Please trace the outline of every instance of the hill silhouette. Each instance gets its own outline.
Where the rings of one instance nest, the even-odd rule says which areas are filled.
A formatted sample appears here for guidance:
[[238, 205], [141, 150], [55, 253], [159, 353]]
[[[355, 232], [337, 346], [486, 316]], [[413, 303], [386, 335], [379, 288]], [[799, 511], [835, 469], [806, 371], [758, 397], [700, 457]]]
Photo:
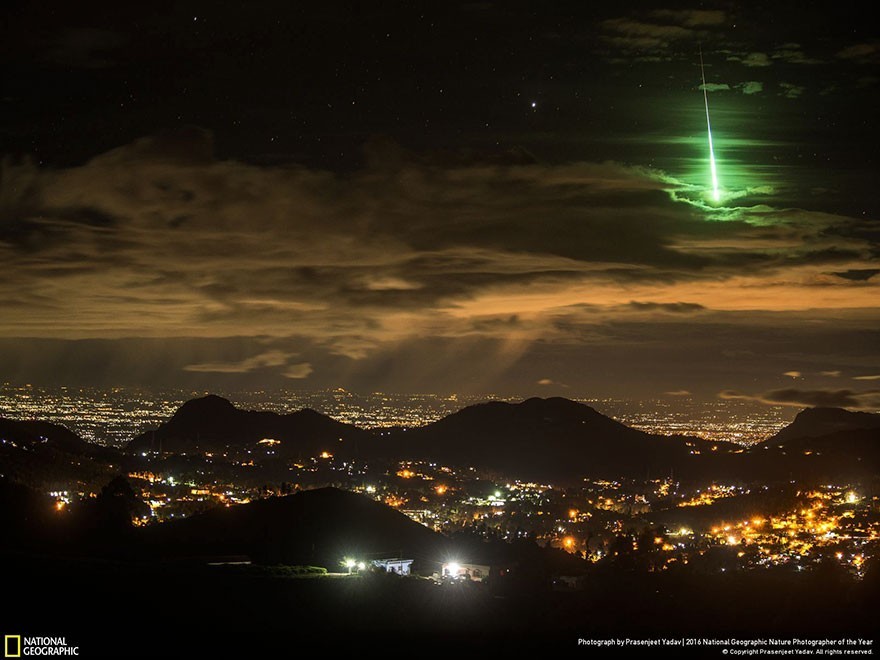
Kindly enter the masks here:
[[762, 458], [765, 464], [775, 464], [800, 477], [808, 476], [815, 478], [821, 476], [846, 480], [857, 480], [875, 477], [880, 470], [880, 415], [835, 408], [811, 408], [800, 412], [792, 422], [772, 437], [751, 449], [751, 454]]
[[519, 403], [491, 402], [469, 406], [425, 427], [364, 430], [337, 421], [309, 409], [284, 415], [271, 412], [241, 411], [226, 399], [212, 395], [184, 403], [171, 419], [156, 430], [139, 435], [126, 448], [133, 452], [160, 450], [167, 453], [193, 453], [222, 450], [228, 447], [254, 447], [266, 437], [281, 441], [273, 450], [281, 457], [314, 456], [327, 449], [340, 457], [378, 458], [391, 460], [422, 459], [483, 468], [511, 475], [552, 480], [578, 479], [584, 476], [626, 476], [638, 478], [664, 476], [676, 471], [699, 472], [701, 454], [725, 455], [740, 448], [729, 443], [708, 441], [694, 437], [655, 435], [634, 429], [603, 415], [587, 405], [562, 398], [532, 398]]
[[147, 548], [151, 557], [162, 556], [170, 558], [201, 557], [221, 555], [246, 555], [261, 563], [310, 564], [325, 566], [331, 571], [342, 570], [340, 562], [344, 556], [363, 560], [383, 557], [404, 556], [425, 562], [443, 562], [446, 538], [413, 521], [400, 512], [364, 496], [334, 488], [321, 488], [283, 497], [275, 497], [227, 508], [219, 508], [184, 519], [141, 529], [140, 547]]
[[30, 544], [40, 537], [40, 532], [49, 528], [52, 522], [54, 511], [53, 500], [43, 493], [11, 480], [5, 476], [0, 476], [0, 529], [4, 530], [0, 543], [0, 551], [12, 549], [28, 548]]
[[42, 447], [70, 454], [94, 457], [109, 458], [117, 456], [116, 450], [108, 447], [87, 442], [72, 431], [63, 426], [40, 420], [17, 420], [0, 417], [0, 438], [24, 448], [35, 450]]
[[370, 438], [368, 433], [353, 426], [339, 422], [310, 409], [305, 409], [289, 414], [279, 414], [274, 412], [239, 410], [230, 401], [215, 395], [209, 395], [202, 398], [191, 400], [183, 404], [170, 419], [154, 431], [141, 434], [130, 442], [126, 449], [131, 452], [162, 451], [172, 453], [187, 453], [224, 450], [228, 447], [256, 447], [263, 438], [277, 440], [281, 443], [272, 448], [276, 454], [289, 457], [317, 455], [323, 451], [356, 455], [360, 449], [360, 443]]
[[45, 489], [58, 483], [67, 483], [77, 480], [84, 483], [105, 482], [109, 470], [117, 469], [123, 457], [119, 450], [87, 442], [65, 427], [43, 421], [0, 418], [0, 458], [5, 476], [29, 486]]
[[[783, 445], [791, 440], [815, 438], [853, 431], [875, 430], [880, 431], [880, 414], [850, 411], [840, 408], [819, 407], [805, 409], [799, 413], [792, 422], [762, 444], [771, 447]], [[806, 446], [810, 442], [805, 442], [800, 444]]]
[[690, 437], [655, 435], [631, 428], [603, 415], [587, 405], [559, 397], [543, 399], [532, 398], [519, 403], [491, 402], [468, 407], [441, 420], [420, 428], [393, 431], [388, 439], [391, 454], [438, 461], [446, 463], [480, 466], [511, 474], [544, 479], [567, 479], [585, 476], [631, 476], [640, 478], [664, 476], [689, 464], [694, 464], [703, 452], [727, 453], [739, 448], [728, 443], [708, 441]]
[[[423, 427], [364, 430], [307, 409], [288, 414], [241, 410], [222, 397], [211, 395], [184, 403], [173, 416], [156, 430], [137, 436], [126, 449], [136, 453], [160, 450], [167, 454], [198, 454], [235, 448], [253, 451], [265, 437], [280, 441], [270, 448], [274, 455], [285, 459], [315, 456], [326, 450], [341, 458], [397, 460], [428, 460], [449, 465], [476, 467], [503, 475], [554, 482], [575, 482], [584, 477], [658, 478], [671, 475], [701, 481], [716, 479], [767, 480], [863, 475], [865, 470], [880, 464], [880, 416], [828, 408], [806, 409], [792, 423], [767, 441], [747, 450], [733, 443], [708, 441], [697, 437], [657, 435], [634, 429], [603, 415], [590, 406], [563, 398], [531, 398], [519, 403], [493, 401], [470, 406]], [[814, 452], [822, 454], [822, 462], [807, 456]]]

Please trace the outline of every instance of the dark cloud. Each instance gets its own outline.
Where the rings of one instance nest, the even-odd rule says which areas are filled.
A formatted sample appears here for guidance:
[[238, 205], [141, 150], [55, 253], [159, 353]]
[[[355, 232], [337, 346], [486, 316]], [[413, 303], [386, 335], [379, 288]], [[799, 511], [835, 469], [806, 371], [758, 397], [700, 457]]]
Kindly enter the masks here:
[[[685, 389], [699, 399], [726, 387], [743, 392], [771, 390], [778, 387], [781, 373], [797, 363], [810, 373], [834, 369], [856, 374], [865, 373], [863, 365], [873, 363], [880, 334], [876, 318], [844, 312], [760, 313], [706, 311], [690, 315], [615, 309], [593, 305], [524, 314], [514, 319], [500, 315], [468, 316], [454, 322], [440, 316], [432, 326], [414, 322], [411, 332], [380, 340], [383, 328], [337, 332], [331, 337], [310, 329], [305, 335], [295, 316], [288, 317], [288, 334], [275, 336], [179, 337], [88, 339], [0, 338], [0, 373], [10, 382], [109, 387], [120, 385], [188, 388], [194, 391], [291, 387], [290, 369], [299, 375], [312, 368], [303, 384], [313, 390], [342, 386], [355, 391], [503, 393], [513, 395], [533, 396], [537, 381], [546, 378], [569, 386], [559, 394], [654, 398], [660, 393]], [[246, 372], [185, 371], [186, 365], [234, 365], [275, 350], [291, 356], [284, 366], [255, 368]]]
[[314, 370], [311, 364], [306, 362], [307, 363], [301, 363], [288, 365], [281, 373], [286, 378], [299, 380], [308, 378]]
[[661, 311], [676, 314], [692, 314], [703, 311], [707, 308], [701, 304], [680, 302], [674, 303], [659, 303], [631, 301], [628, 306], [637, 311]]
[[772, 62], [770, 58], [766, 53], [758, 52], [751, 52], [741, 56], [737, 55], [733, 55], [727, 58], [732, 61], [738, 61], [745, 66], [752, 68], [758, 68], [771, 66]]
[[802, 407], [832, 407], [847, 408], [859, 410], [875, 410], [880, 409], [880, 390], [855, 391], [846, 389], [832, 390], [816, 390], [778, 389], [755, 395], [729, 390], [722, 391], [718, 395], [723, 399], [742, 399], [758, 401], [772, 405], [780, 405]]
[[[479, 379], [488, 381], [531, 356], [536, 342], [562, 347], [675, 343], [699, 330], [715, 342], [705, 350], [716, 358], [730, 328], [797, 328], [800, 337], [810, 338], [809, 323], [836, 323], [843, 332], [855, 332], [876, 316], [875, 281], [835, 275], [870, 269], [876, 262], [873, 233], [852, 229], [851, 218], [771, 205], [708, 207], [693, 188], [661, 171], [608, 162], [540, 163], [524, 158], [406, 152], [387, 141], [371, 143], [371, 166], [342, 175], [296, 165], [263, 166], [212, 158], [212, 136], [198, 128], [138, 140], [72, 168], [53, 170], [5, 161], [0, 182], [0, 255], [7, 269], [1, 284], [0, 336], [75, 339], [149, 337], [262, 338], [245, 348], [233, 343], [208, 356], [197, 351], [173, 362], [189, 379], [277, 377], [333, 385], [333, 375], [363, 382], [368, 374], [378, 379], [390, 363], [441, 342], [446, 360], [455, 347], [482, 344], [486, 361]], [[518, 382], [533, 384], [551, 373], [527, 367]], [[402, 366], [391, 371], [412, 384], [420, 380]], [[674, 318], [686, 316], [692, 325], [673, 332]], [[681, 388], [679, 383], [658, 384], [654, 392]], [[798, 361], [786, 355], [775, 374]], [[564, 368], [558, 377], [568, 384], [572, 379]]]
[[850, 45], [836, 53], [837, 57], [844, 59], [851, 60], [867, 64], [877, 63], [880, 59], [880, 42], [871, 42], [869, 43], [861, 43]]
[[728, 20], [728, 16], [724, 11], [718, 10], [702, 10], [690, 9], [688, 10], [658, 10], [651, 12], [651, 15], [657, 18], [688, 27], [719, 26], [724, 25]]
[[803, 50], [800, 44], [794, 43], [787, 43], [781, 45], [775, 49], [771, 55], [772, 59], [792, 64], [799, 64], [803, 65], [812, 64], [821, 64], [822, 60], [814, 57], [808, 56]]
[[[164, 131], [151, 136], [140, 138], [132, 143], [100, 155], [93, 161], [105, 167], [110, 166], [124, 167], [129, 166], [141, 166], [147, 164], [176, 166], [181, 167], [207, 165], [214, 161], [214, 139], [211, 132], [198, 126], [183, 126], [176, 129]], [[177, 186], [170, 180], [157, 179], [154, 184], [158, 188], [182, 200], [191, 201], [190, 192]]]
[[789, 82], [780, 82], [779, 86], [781, 89], [781, 95], [787, 98], [794, 99], [799, 98], [804, 92], [806, 88], [805, 86]]
[[[193, 320], [210, 323], [245, 316], [272, 324], [298, 311], [303, 316], [342, 305], [366, 309], [421, 309], [506, 286], [570, 289], [580, 282], [682, 282], [711, 276], [707, 269], [788, 268], [819, 263], [848, 265], [861, 258], [859, 240], [834, 238], [828, 231], [837, 220], [809, 213], [737, 210], [723, 223], [705, 223], [697, 210], [670, 198], [677, 184], [659, 173], [607, 163], [448, 166], [402, 160], [394, 171], [367, 169], [346, 178], [303, 168], [264, 168], [210, 159], [210, 138], [193, 129], [173, 136], [144, 139], [96, 158], [83, 167], [53, 172], [10, 166], [2, 231], [17, 267], [18, 291], [36, 276], [51, 276], [59, 287], [117, 276], [93, 287], [111, 289], [82, 302], [162, 303], [165, 313], [197, 306]], [[343, 325], [363, 323], [349, 317]], [[777, 247], [789, 246], [783, 257]]]
[[643, 53], [654, 53], [657, 59], [670, 59], [669, 49], [677, 42], [696, 40], [707, 34], [707, 29], [722, 27], [727, 19], [725, 12], [718, 10], [655, 10], [643, 15], [611, 18], [603, 21], [600, 25], [605, 42], [619, 49], [642, 54], [640, 59], [652, 59]]
[[549, 378], [542, 378], [535, 382], [538, 385], [544, 387], [549, 387], [568, 388], [568, 386], [563, 383], [558, 382], [553, 380]]
[[[505, 387], [528, 393], [544, 378], [599, 395], [691, 391], [696, 398], [726, 388], [749, 392], [772, 391], [795, 365], [808, 383], [825, 371], [855, 375], [876, 373], [880, 238], [873, 139], [877, 83], [871, 9], [821, 3], [736, 5], [612, 6], [578, 3], [449, 5], [439, 12], [419, 6], [272, 2], [212, 4], [196, 12], [179, 3], [151, 12], [136, 3], [117, 3], [112, 12], [89, 12], [74, 4], [18, 3], [0, 27], [4, 72], [2, 143], [11, 156], [0, 161], [0, 373], [12, 380], [71, 378], [101, 384], [155, 382], [198, 388], [218, 384], [406, 389]], [[721, 190], [717, 203], [710, 195], [700, 57], [704, 56]]]
[[611, 33], [634, 39], [634, 43], [649, 43], [655, 45], [659, 45], [673, 40], [692, 37], [693, 31], [676, 25], [652, 23], [626, 18], [615, 18], [606, 20], [602, 24], [602, 28]]
[[271, 350], [234, 362], [211, 362], [187, 365], [182, 368], [186, 371], [210, 373], [247, 373], [258, 369], [287, 366], [290, 359], [296, 355], [282, 351]]
[[836, 276], [855, 281], [865, 281], [869, 280], [879, 273], [880, 273], [880, 269], [875, 269], [852, 269], [847, 271], [832, 273]]
[[759, 81], [748, 81], [739, 83], [735, 86], [745, 95], [750, 95], [759, 93], [763, 91], [763, 83]]
[[695, 12], [655, 12], [641, 17], [618, 17], [605, 20], [599, 25], [603, 43], [615, 50], [619, 54], [626, 54], [630, 60], [634, 59], [642, 61], [663, 61], [672, 59], [673, 45], [679, 42], [697, 40], [704, 32], [701, 28], [713, 24], [696, 22]]

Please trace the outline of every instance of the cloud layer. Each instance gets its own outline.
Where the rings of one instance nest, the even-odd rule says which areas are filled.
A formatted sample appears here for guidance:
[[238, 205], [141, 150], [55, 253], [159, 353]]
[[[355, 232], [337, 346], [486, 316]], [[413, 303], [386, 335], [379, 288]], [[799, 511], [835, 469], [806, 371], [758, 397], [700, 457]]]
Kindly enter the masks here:
[[[692, 326], [764, 326], [767, 313], [783, 324], [797, 318], [860, 328], [877, 318], [876, 246], [850, 217], [768, 206], [710, 208], [700, 197], [702, 193], [664, 173], [609, 162], [551, 165], [525, 161], [511, 154], [482, 159], [410, 154], [387, 142], [374, 142], [368, 168], [344, 176], [295, 166], [265, 167], [212, 159], [210, 136], [196, 130], [144, 139], [102, 155], [80, 167], [54, 171], [4, 163], [0, 191], [0, 253], [7, 272], [0, 285], [0, 336], [76, 339], [138, 337], [252, 337], [264, 348], [218, 359], [193, 359], [182, 367], [192, 373], [239, 374], [269, 371], [291, 379], [306, 379], [322, 368], [314, 356], [339, 356], [355, 362], [403, 351], [414, 341], [491, 342], [496, 363], [513, 364], [539, 344], [577, 346], [604, 341], [634, 341], [618, 337], [625, 327], [643, 327], [639, 342], [648, 342], [685, 317]], [[569, 381], [569, 376], [542, 375], [534, 380]], [[848, 272], [871, 272], [864, 278], [845, 277]]]
[[778, 389], [755, 395], [734, 391], [722, 391], [719, 396], [723, 399], [741, 399], [758, 401], [769, 404], [796, 407], [836, 407], [860, 410], [875, 410], [880, 408], [880, 390], [856, 391], [847, 389], [831, 390], [816, 390]]

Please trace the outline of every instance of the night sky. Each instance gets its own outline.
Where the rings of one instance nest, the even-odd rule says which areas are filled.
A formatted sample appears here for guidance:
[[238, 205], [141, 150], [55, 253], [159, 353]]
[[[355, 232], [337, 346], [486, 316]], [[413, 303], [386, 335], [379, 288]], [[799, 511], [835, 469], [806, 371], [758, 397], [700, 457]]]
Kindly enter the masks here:
[[[880, 34], [866, 7], [842, 2], [713, 3], [593, 2], [301, 3], [287, 2], [13, 3], [0, 34], [3, 85], [0, 195], [0, 381], [37, 384], [292, 388], [646, 397], [739, 397], [793, 405], [832, 404], [880, 409], [880, 205], [877, 193]], [[699, 52], [702, 48], [722, 199], [712, 202]]]

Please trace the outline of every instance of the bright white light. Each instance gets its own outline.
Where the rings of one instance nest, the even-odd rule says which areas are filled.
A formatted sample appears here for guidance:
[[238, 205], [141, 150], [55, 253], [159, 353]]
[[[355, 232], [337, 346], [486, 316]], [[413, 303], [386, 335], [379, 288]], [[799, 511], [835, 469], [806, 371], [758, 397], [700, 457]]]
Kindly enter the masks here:
[[447, 564], [447, 574], [453, 576], [457, 576], [460, 572], [461, 568], [459, 564], [455, 562]]
[[355, 567], [356, 563], [353, 559], [346, 559], [345, 562], [345, 567], [350, 569]]
[[358, 569], [362, 571], [363, 570], [367, 567], [366, 566], [364, 562], [359, 562], [357, 566], [358, 566]]

